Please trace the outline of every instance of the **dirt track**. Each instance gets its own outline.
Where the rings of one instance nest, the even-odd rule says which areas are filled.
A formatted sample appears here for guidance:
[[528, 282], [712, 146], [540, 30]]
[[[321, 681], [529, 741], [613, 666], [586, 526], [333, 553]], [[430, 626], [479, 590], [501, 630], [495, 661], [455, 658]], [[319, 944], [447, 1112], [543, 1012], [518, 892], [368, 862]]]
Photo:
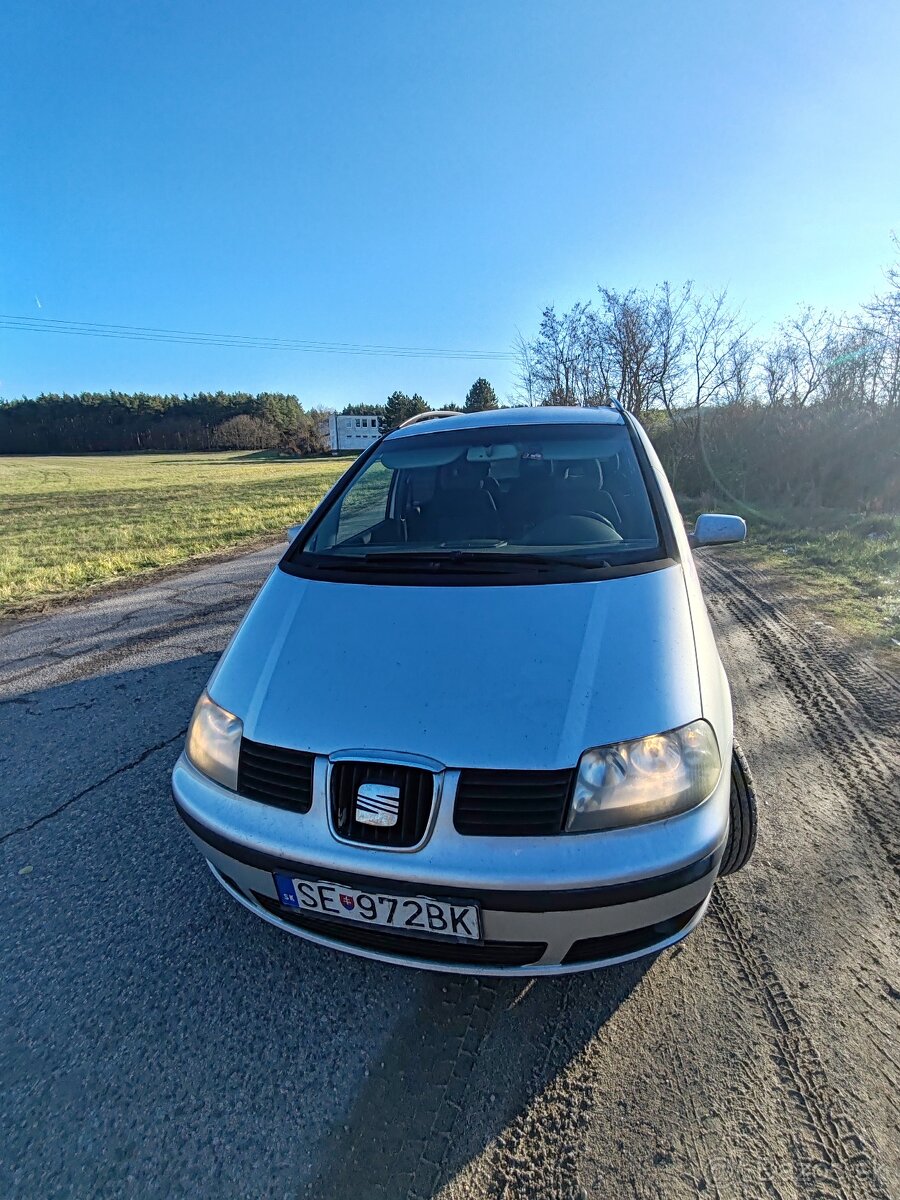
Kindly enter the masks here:
[[[900, 1198], [900, 809], [897, 780], [900, 690], [890, 678], [856, 656], [733, 554], [703, 558], [702, 575], [734, 693], [738, 732], [757, 776], [762, 803], [762, 834], [751, 869], [720, 884], [710, 915], [688, 941], [652, 962], [553, 981], [476, 981], [397, 970], [317, 949], [271, 930], [232, 904], [204, 874], [169, 805], [166, 782], [196, 692], [272, 556], [265, 552], [1, 631], [0, 720], [3, 789], [0, 852], [4, 883], [0, 1141], [0, 1195], [311, 1196], [332, 1200], [421, 1197], [461, 1200], [801, 1197]], [[128, 905], [119, 900], [123, 877], [132, 887]]]

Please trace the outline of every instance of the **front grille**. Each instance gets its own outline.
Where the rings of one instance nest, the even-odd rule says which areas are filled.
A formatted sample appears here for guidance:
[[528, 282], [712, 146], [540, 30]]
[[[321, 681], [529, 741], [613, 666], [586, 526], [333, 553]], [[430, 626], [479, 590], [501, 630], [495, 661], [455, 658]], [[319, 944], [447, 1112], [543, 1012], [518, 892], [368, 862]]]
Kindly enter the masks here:
[[275, 899], [254, 891], [251, 895], [259, 905], [285, 922], [336, 941], [381, 953], [422, 960], [488, 967], [510, 967], [527, 965], [538, 961], [546, 951], [546, 943], [487, 941], [475, 944], [407, 935], [392, 930], [367, 926], [347, 921], [336, 921], [283, 908]]
[[[434, 788], [434, 775], [427, 770], [395, 764], [371, 762], [341, 761], [333, 765], [331, 775], [331, 807], [333, 824], [338, 835], [349, 840], [369, 845], [398, 848], [415, 846], [424, 837], [432, 807]], [[373, 826], [356, 820], [356, 803], [358, 790], [363, 783], [376, 783], [400, 788], [398, 823], [392, 826]]]
[[516, 771], [465, 769], [460, 772], [454, 811], [454, 826], [460, 834], [488, 836], [538, 836], [562, 833], [574, 773], [572, 769], [552, 771]]
[[563, 963], [568, 964], [607, 959], [642, 951], [682, 931], [696, 914], [701, 905], [695, 905], [689, 910], [651, 925], [610, 935], [603, 935], [576, 941], [565, 955]]
[[254, 742], [244, 737], [241, 742], [238, 773], [238, 792], [242, 795], [279, 807], [302, 813], [308, 812], [312, 802], [313, 754]]

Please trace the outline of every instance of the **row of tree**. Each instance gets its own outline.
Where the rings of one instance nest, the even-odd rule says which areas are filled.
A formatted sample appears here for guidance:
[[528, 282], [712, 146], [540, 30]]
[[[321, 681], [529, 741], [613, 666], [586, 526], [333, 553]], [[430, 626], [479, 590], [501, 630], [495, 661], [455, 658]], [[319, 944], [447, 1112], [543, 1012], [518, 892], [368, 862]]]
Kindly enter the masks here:
[[690, 281], [676, 288], [665, 282], [652, 289], [620, 291], [600, 285], [595, 300], [577, 303], [560, 315], [552, 305], [544, 310], [536, 337], [517, 339], [518, 401], [525, 404], [602, 405], [616, 402], [639, 417], [656, 408], [674, 420], [697, 419], [702, 408], [727, 401], [799, 408], [814, 403], [842, 411], [900, 404], [900, 265], [899, 261], [886, 270], [886, 286], [850, 317], [802, 306], [767, 339], [754, 338], [752, 326], [730, 302], [726, 291], [704, 295]]
[[265, 449], [284, 446], [306, 454], [322, 447], [318, 414], [304, 411], [296, 396], [278, 393], [199, 393], [189, 396], [110, 392], [106, 393], [50, 394], [0, 404], [0, 453], [86, 453], [112, 451], [192, 451], [216, 449]]
[[[50, 394], [0, 404], [0, 452], [29, 454], [146, 451], [262, 450], [279, 448], [302, 455], [326, 450], [323, 409], [305, 410], [295, 395], [276, 393], [200, 393], [184, 396], [110, 392], [106, 393]], [[384, 432], [396, 428], [411, 416], [429, 409], [422, 397], [395, 391], [384, 404], [352, 405], [344, 409], [346, 415], [377, 415]], [[463, 412], [499, 407], [495, 392], [487, 381], [479, 378], [470, 389], [463, 406], [450, 406]]]
[[649, 431], [677, 488], [695, 496], [705, 489], [749, 500], [773, 500], [841, 507], [897, 510], [900, 500], [900, 261], [885, 271], [885, 286], [850, 316], [802, 306], [763, 340], [724, 292], [702, 293], [691, 283], [625, 291], [599, 286], [596, 297], [559, 314], [552, 305], [544, 310], [536, 336], [517, 338], [517, 403], [529, 405], [620, 405], [637, 416]]
[[[348, 405], [342, 410], [343, 414], [356, 416], [373, 415], [379, 418], [381, 431], [388, 432], [399, 427], [403, 422], [418, 414], [429, 411], [429, 407], [419, 393], [411, 395], [396, 390], [388, 398], [385, 404], [362, 404]], [[442, 406], [442, 411], [475, 412], [500, 408], [496, 392], [487, 379], [480, 377], [471, 386], [462, 405], [449, 403]]]

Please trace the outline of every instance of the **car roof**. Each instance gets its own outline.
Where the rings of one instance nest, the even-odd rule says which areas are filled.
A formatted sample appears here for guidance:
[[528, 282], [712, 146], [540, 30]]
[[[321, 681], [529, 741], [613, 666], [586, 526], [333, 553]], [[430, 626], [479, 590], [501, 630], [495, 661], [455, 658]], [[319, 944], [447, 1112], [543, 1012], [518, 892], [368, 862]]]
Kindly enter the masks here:
[[415, 423], [394, 431], [387, 436], [393, 439], [441, 431], [528, 425], [582, 425], [587, 424], [624, 425], [624, 418], [618, 410], [607, 406], [592, 408], [561, 406], [527, 408], [505, 408], [469, 413], [461, 413], [450, 416], [435, 416], [432, 421], [424, 414]]

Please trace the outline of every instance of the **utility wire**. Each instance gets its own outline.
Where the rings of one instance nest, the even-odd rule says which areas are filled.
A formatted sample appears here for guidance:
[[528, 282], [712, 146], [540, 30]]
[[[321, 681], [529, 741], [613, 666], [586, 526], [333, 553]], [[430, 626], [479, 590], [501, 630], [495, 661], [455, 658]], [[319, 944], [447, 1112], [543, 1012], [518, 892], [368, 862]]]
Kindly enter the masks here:
[[388, 346], [306, 340], [276, 337], [260, 337], [232, 334], [206, 333], [156, 328], [16, 316], [11, 314], [0, 314], [0, 328], [14, 330], [75, 336], [250, 349], [269, 349], [308, 353], [495, 361], [505, 361], [514, 357], [511, 352], [443, 349], [431, 347]]

